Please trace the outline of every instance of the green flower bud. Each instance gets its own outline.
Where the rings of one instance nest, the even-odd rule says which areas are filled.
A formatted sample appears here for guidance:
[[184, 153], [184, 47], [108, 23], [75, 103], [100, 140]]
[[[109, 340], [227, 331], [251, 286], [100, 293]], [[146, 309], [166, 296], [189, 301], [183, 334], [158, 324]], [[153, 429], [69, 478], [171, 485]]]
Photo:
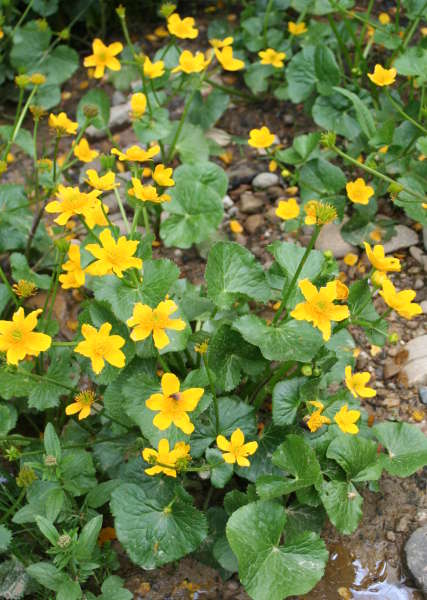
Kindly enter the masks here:
[[399, 336], [397, 332], [393, 332], [389, 334], [388, 339], [389, 343], [393, 344], [393, 345], [397, 344], [399, 340]]
[[309, 377], [312, 375], [313, 371], [311, 365], [305, 364], [307, 365], [303, 365], [301, 369], [301, 372], [304, 376]]
[[320, 141], [322, 145], [328, 148], [333, 148], [331, 147], [335, 146], [336, 140], [336, 136], [335, 132], [329, 131], [321, 134], [321, 136]]
[[402, 185], [396, 182], [394, 182], [388, 187], [387, 191], [393, 196], [397, 195], [398, 194], [404, 189]]
[[172, 3], [168, 2], [164, 2], [161, 6], [159, 11], [160, 15], [164, 17], [166, 20], [176, 9], [176, 5]]
[[313, 374], [315, 377], [319, 377], [321, 374], [321, 369], [319, 367], [315, 367], [313, 370]]

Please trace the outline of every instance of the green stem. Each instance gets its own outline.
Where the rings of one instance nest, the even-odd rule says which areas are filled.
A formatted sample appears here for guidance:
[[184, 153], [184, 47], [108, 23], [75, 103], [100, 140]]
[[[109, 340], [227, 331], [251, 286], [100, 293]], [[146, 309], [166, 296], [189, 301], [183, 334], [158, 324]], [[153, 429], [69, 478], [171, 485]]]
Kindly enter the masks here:
[[16, 123], [10, 139], [7, 144], [7, 145], [3, 154], [3, 160], [6, 160], [10, 149], [16, 138], [19, 132], [28, 109], [30, 105], [31, 101], [35, 94], [39, 86], [35, 86], [31, 92], [26, 102]]
[[114, 187], [114, 192], [121, 215], [123, 220], [125, 224], [126, 229], [129, 235], [131, 232], [131, 227], [124, 208], [120, 195], [117, 188], [118, 187]]
[[0, 520], [0, 524], [7, 522], [8, 519], [10, 515], [12, 515], [21, 504], [21, 503], [24, 498], [26, 492], [25, 488], [21, 489], [21, 490], [19, 495], [12, 506], [5, 512]]
[[425, 128], [406, 113], [397, 102], [393, 99], [391, 95], [387, 89], [385, 89], [385, 92], [388, 98], [394, 107], [399, 113], [402, 116], [416, 127], [425, 134], [427, 134], [427, 129]]
[[341, 150], [334, 144], [331, 147], [338, 155], [347, 160], [356, 166], [376, 177], [388, 182], [390, 184], [394, 184], [400, 186], [401, 190], [419, 199], [418, 201], [426, 202], [426, 197], [419, 193], [412, 190], [406, 186], [397, 182], [393, 179], [370, 167], [369, 167], [364, 163], [362, 163], [353, 158], [346, 153]]
[[159, 353], [158, 358], [158, 360], [164, 372], [170, 372], [170, 370], [168, 364], [167, 364], [165, 359]]
[[355, 67], [358, 68], [360, 60], [362, 54], [361, 49], [363, 45], [367, 28], [372, 10], [374, 2], [374, 0], [370, 0], [368, 5], [367, 12], [365, 16], [367, 22], [363, 24], [358, 42], [357, 48], [356, 55]]
[[137, 206], [137, 207], [135, 211], [130, 234], [130, 239], [133, 239], [137, 226], [141, 210], [141, 206]]
[[240, 97], [245, 99], [251, 102], [256, 102], [259, 100], [254, 96], [246, 93], [239, 90], [222, 85], [206, 77], [205, 82], [214, 87], [228, 94]]
[[[176, 144], [178, 143], [179, 139], [183, 126], [195, 94], [198, 88], [195, 87], [191, 92], [185, 104], [182, 115], [177, 128], [166, 158], [166, 163], [170, 163], [173, 157], [174, 157]], [[201, 83], [203, 79], [202, 77]]]
[[145, 203], [142, 208], [143, 217], [144, 221], [145, 231], [146, 229], [146, 234], [150, 234], [151, 230], [149, 220], [147, 206], [146, 208]]
[[9, 36], [12, 40], [16, 31], [21, 25], [24, 21], [26, 17], [31, 9], [34, 2], [34, 0], [30, 0], [26, 8], [22, 14], [20, 18], [9, 35]]
[[11, 297], [17, 308], [19, 308], [20, 304], [3, 270], [0, 265], [0, 278], [4, 283]]
[[208, 378], [210, 386], [211, 392], [213, 396], [215, 415], [215, 423], [216, 435], [218, 435], [220, 430], [219, 411], [218, 400], [216, 394], [215, 386], [208, 364], [206, 353], [202, 353], [202, 358]]
[[344, 57], [348, 67], [350, 74], [352, 68], [352, 64], [349, 52], [340, 34], [332, 16], [329, 14], [327, 17], [330, 26], [337, 40], [341, 53]]
[[286, 308], [286, 304], [298, 280], [298, 278], [310, 253], [313, 248], [321, 229], [319, 225], [315, 225], [310, 241], [290, 283], [286, 290], [286, 292], [282, 292], [283, 294], [281, 303], [272, 322], [273, 325], [277, 323]]
[[268, 23], [270, 14], [273, 4], [274, 0], [269, 0], [266, 9], [263, 22], [263, 39], [264, 49], [267, 49], [267, 41]]

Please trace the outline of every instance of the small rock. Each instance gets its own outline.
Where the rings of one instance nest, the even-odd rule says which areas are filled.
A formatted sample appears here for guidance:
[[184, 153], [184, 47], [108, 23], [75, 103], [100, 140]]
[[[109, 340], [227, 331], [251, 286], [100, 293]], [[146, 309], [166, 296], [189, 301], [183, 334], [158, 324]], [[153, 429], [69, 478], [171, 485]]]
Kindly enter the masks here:
[[390, 409], [398, 407], [400, 405], [400, 401], [399, 397], [390, 395], [388, 395], [388, 396], [384, 401], [383, 403], [385, 407]]
[[384, 244], [384, 249], [385, 253], [390, 253], [396, 250], [412, 246], [418, 244], [418, 236], [415, 231], [404, 225], [399, 224], [395, 228], [395, 235], [389, 240]]
[[410, 519], [408, 515], [403, 515], [399, 520], [396, 527], [396, 531], [399, 532], [403, 533], [403, 532], [407, 531], [408, 527], [409, 527]]
[[387, 540], [394, 542], [396, 540], [396, 536], [394, 532], [392, 531], [387, 531], [386, 536]]
[[427, 271], [427, 255], [423, 253], [421, 249], [417, 246], [412, 246], [408, 249], [412, 257], [422, 266], [425, 271]]
[[387, 358], [384, 364], [383, 371], [383, 375], [385, 379], [388, 379], [396, 375], [400, 370], [400, 365], [396, 364], [394, 360], [390, 358]]
[[245, 228], [250, 234], [254, 234], [263, 224], [264, 220], [262, 215], [260, 214], [255, 214], [248, 217], [245, 222]]
[[419, 510], [418, 512], [417, 510], [416, 518], [417, 522], [421, 525], [427, 524], [427, 510]]
[[415, 290], [419, 290], [423, 288], [424, 286], [424, 281], [422, 278], [418, 277], [415, 281], [413, 285], [413, 286]]
[[427, 358], [427, 334], [416, 337], [411, 340], [406, 344], [405, 348], [408, 353], [407, 361], [409, 362], [416, 359], [423, 358]]
[[240, 209], [242, 213], [248, 214], [252, 214], [257, 212], [265, 205], [262, 199], [256, 196], [251, 192], [244, 192], [240, 199]]
[[423, 592], [423, 593], [427, 593], [427, 525], [414, 531], [406, 543], [405, 548], [406, 561], [409, 569], [416, 583]]
[[404, 366], [403, 371], [405, 377], [405, 381], [408, 387], [418, 386], [420, 385], [427, 384], [427, 356], [419, 359], [413, 360]]
[[272, 186], [275, 186], [279, 181], [279, 177], [277, 174], [268, 172], [262, 172], [255, 176], [252, 182], [252, 187], [260, 189], [266, 189]]
[[119, 90], [115, 90], [112, 96], [112, 105], [115, 106], [122, 104], [126, 102], [126, 96]]
[[206, 137], [212, 140], [222, 147], [225, 147], [229, 145], [231, 141], [231, 137], [229, 133], [222, 129], [216, 128], [210, 128], [206, 133]]
[[282, 187], [274, 185], [268, 188], [268, 192], [269, 196], [275, 199], [276, 199], [283, 197], [285, 191]]
[[317, 240], [315, 246], [315, 248], [321, 251], [330, 250], [336, 258], [341, 258], [351, 252], [357, 252], [357, 248], [356, 248], [344, 240], [341, 234], [340, 227], [338, 224], [330, 223], [323, 227]]
[[237, 165], [228, 171], [227, 172], [229, 179], [229, 186], [231, 190], [237, 187], [242, 184], [250, 183], [253, 179], [256, 174], [256, 170], [252, 168], [246, 164]]
[[419, 393], [420, 399], [423, 404], [427, 405], [427, 387], [425, 386], [421, 386], [419, 389]]
[[233, 201], [229, 195], [225, 195], [223, 199], [223, 205], [226, 210], [234, 206], [234, 205]]
[[420, 302], [420, 305], [422, 309], [424, 314], [427, 314], [427, 300], [423, 300], [425, 301]]
[[[113, 131], [122, 128], [131, 123], [130, 114], [131, 109], [130, 107], [130, 103], [125, 103], [111, 107], [109, 125], [110, 130]], [[105, 138], [107, 135], [106, 131], [102, 129], [97, 129], [91, 125], [86, 130], [87, 137], [92, 140], [101, 139]]]

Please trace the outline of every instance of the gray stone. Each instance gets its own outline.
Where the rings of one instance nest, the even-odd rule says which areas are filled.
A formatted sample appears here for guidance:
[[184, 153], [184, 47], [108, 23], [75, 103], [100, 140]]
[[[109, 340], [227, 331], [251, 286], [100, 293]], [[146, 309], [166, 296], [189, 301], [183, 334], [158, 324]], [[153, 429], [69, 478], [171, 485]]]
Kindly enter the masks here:
[[231, 137], [229, 133], [222, 129], [216, 128], [210, 128], [206, 133], [206, 137], [216, 142], [219, 146], [224, 147], [228, 146], [231, 142]]
[[423, 358], [427, 358], [427, 334], [425, 334], [414, 338], [406, 344], [405, 349], [408, 353], [408, 357], [407, 362], [418, 359]]
[[419, 277], [418, 276], [414, 282], [413, 287], [415, 290], [419, 290], [423, 288], [424, 286], [424, 282], [423, 278]]
[[113, 106], [119, 105], [125, 103], [126, 101], [126, 96], [119, 90], [115, 90], [112, 96], [112, 100], [111, 101]]
[[[131, 109], [129, 101], [128, 103], [120, 104], [112, 107], [110, 113], [109, 127], [111, 131], [123, 128], [131, 123], [130, 113]], [[87, 137], [92, 140], [101, 139], [107, 137], [106, 131], [101, 129], [97, 129], [93, 126], [89, 126], [86, 131]]]
[[385, 253], [390, 253], [400, 249], [416, 245], [418, 242], [418, 236], [415, 231], [404, 225], [399, 224], [395, 228], [395, 235], [391, 239], [384, 243], [384, 249]]
[[253, 179], [256, 173], [256, 170], [245, 164], [241, 164], [235, 166], [231, 169], [226, 172], [229, 178], [229, 185], [230, 189], [235, 189], [240, 185], [246, 183], [250, 183]]
[[244, 192], [240, 199], [240, 209], [242, 213], [249, 214], [253, 214], [258, 212], [264, 205], [264, 203], [262, 199], [256, 196], [251, 192]]
[[252, 182], [252, 187], [259, 189], [266, 189], [272, 186], [276, 186], [279, 181], [279, 178], [277, 174], [268, 172], [262, 172], [255, 176]]
[[233, 201], [229, 195], [225, 195], [223, 199], [223, 205], [226, 210], [234, 206], [234, 205]]
[[423, 267], [424, 271], [427, 271], [427, 255], [423, 253], [420, 247], [416, 246], [412, 246], [408, 249], [412, 257]]
[[420, 302], [420, 305], [422, 309], [424, 314], [427, 314], [427, 300], [423, 300], [425, 301]]
[[262, 215], [260, 214], [255, 214], [248, 217], [245, 222], [245, 228], [250, 234], [254, 234], [263, 224], [264, 220]]
[[404, 366], [403, 370], [407, 378], [408, 386], [412, 387], [427, 384], [427, 356], [414, 360], [408, 363]]
[[423, 404], [427, 405], [427, 387], [425, 386], [421, 386], [419, 389], [419, 393], [420, 399]]
[[406, 543], [405, 548], [405, 552], [407, 565], [417, 585], [426, 595], [427, 591], [427, 525], [414, 531]]
[[351, 252], [357, 252], [357, 248], [345, 241], [341, 234], [340, 225], [333, 223], [329, 223], [323, 227], [317, 240], [315, 246], [315, 248], [321, 251], [331, 250], [335, 258], [341, 258]]

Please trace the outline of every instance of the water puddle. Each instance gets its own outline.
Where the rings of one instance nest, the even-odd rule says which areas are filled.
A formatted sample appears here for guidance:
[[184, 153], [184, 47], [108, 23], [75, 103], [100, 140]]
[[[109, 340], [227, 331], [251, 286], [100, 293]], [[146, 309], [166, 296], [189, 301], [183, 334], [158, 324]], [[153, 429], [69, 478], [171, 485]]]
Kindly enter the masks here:
[[406, 584], [404, 579], [397, 576], [396, 571], [383, 561], [371, 561], [368, 557], [364, 560], [352, 556], [348, 549], [341, 545], [329, 545], [330, 557], [323, 580], [308, 594], [302, 597], [305, 600], [422, 600], [422, 595], [408, 584]]

